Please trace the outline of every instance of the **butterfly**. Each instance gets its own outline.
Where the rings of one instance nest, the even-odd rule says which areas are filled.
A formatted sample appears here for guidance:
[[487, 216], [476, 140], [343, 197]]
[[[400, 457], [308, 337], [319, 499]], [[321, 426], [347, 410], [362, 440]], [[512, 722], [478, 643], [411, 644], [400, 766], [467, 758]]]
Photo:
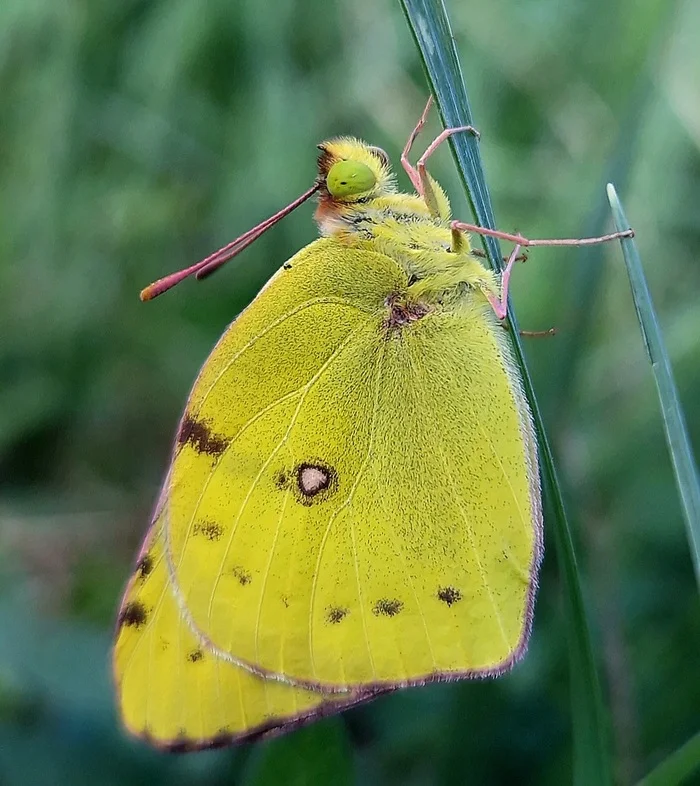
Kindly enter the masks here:
[[[506, 315], [509, 276], [521, 246], [581, 241], [533, 241], [451, 220], [448, 197], [426, 169], [427, 156], [451, 134], [475, 132], [469, 127], [444, 130], [414, 167], [408, 160], [411, 147], [426, 118], [430, 101], [400, 157], [416, 193], [399, 193], [386, 152], [351, 137], [334, 138], [321, 145], [315, 184], [286, 208], [198, 264], [146, 287], [141, 299], [152, 299], [189, 275], [206, 276], [314, 194], [320, 237], [283, 264], [223, 335], [198, 376], [179, 425], [165, 482], [119, 613], [113, 667], [125, 727], [154, 744], [175, 752], [211, 748], [289, 729], [395, 689], [440, 681], [500, 675], [523, 656], [529, 637], [542, 550], [542, 509], [537, 448], [530, 410], [502, 321]], [[514, 240], [515, 246], [501, 275], [486, 268], [470, 245], [470, 231]]]

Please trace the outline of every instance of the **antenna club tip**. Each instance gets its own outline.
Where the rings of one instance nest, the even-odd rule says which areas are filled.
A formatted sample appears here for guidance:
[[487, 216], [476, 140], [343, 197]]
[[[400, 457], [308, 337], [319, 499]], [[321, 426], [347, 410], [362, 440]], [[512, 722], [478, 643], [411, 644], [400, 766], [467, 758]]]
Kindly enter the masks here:
[[146, 302], [151, 300], [158, 294], [154, 289], [154, 285], [152, 284], [142, 289], [139, 294], [139, 298], [142, 302]]

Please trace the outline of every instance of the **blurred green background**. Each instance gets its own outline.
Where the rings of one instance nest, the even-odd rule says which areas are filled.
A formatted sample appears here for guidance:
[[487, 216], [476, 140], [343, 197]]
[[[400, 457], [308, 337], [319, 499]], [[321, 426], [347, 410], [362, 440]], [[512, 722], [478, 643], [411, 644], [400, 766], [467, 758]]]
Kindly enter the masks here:
[[[442, 784], [567, 784], [571, 778], [571, 725], [564, 629], [553, 548], [546, 557], [530, 651], [524, 663], [498, 681], [433, 686], [401, 692], [281, 740], [187, 757], [162, 755], [123, 735], [116, 716], [108, 668], [113, 617], [166, 466], [174, 427], [196, 372], [225, 326], [283, 261], [315, 236], [311, 206], [304, 206], [207, 283], [188, 282], [152, 304], [140, 304], [137, 292], [152, 279], [197, 260], [290, 201], [313, 182], [317, 142], [336, 134], [355, 134], [385, 148], [395, 161], [428, 96], [419, 59], [398, 2], [299, 0], [293, 4], [260, 0], [1, 0], [0, 16], [0, 784], [178, 784], [289, 783], [288, 757], [317, 768], [313, 783]], [[448, 2], [500, 227], [538, 237], [577, 236], [607, 229], [604, 184], [614, 178], [631, 218], [671, 354], [694, 443], [700, 446], [700, 57], [698, 0], [455, 0]], [[527, 343], [530, 366], [566, 488], [610, 715], [618, 783], [632, 783], [700, 727], [700, 615], [689, 555], [656, 399], [618, 247], [598, 251], [538, 250], [513, 275], [513, 297], [523, 329], [559, 328], [557, 338]], [[456, 215], [471, 220], [446, 148], [435, 155], [432, 171], [450, 190]], [[331, 754], [348, 736], [346, 764], [336, 765]], [[440, 129], [434, 116], [424, 144]]]

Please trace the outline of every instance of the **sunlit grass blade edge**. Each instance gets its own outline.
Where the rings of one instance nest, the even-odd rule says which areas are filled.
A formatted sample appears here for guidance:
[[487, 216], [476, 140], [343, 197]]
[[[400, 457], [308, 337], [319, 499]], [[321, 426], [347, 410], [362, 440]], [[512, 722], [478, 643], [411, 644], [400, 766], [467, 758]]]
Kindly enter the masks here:
[[683, 745], [671, 754], [638, 783], [637, 786], [679, 786], [687, 782], [687, 778], [700, 769], [700, 732], [698, 732]]
[[[637, 315], [657, 388], [665, 432], [682, 506], [696, 579], [700, 591], [700, 481], [671, 365], [641, 263], [636, 244], [632, 238], [621, 239], [621, 244]], [[608, 183], [607, 191], [615, 225], [618, 231], [622, 231], [630, 226], [613, 185]]]
[[[554, 513], [553, 526], [558, 559], [565, 596], [571, 678], [574, 752], [574, 783], [581, 785], [595, 783], [601, 786], [612, 783], [612, 770], [608, 740], [608, 728], [581, 589], [580, 580], [571, 534], [553, 459], [525, 362], [515, 320], [509, 311], [515, 355], [521, 370], [526, 392], [532, 408], [542, 459], [543, 473]], [[466, 88], [443, 0], [400, 0], [421, 56], [430, 83], [446, 128], [473, 124]], [[478, 222], [494, 229], [494, 217], [477, 141], [472, 135], [459, 134], [450, 139], [455, 158]], [[498, 242], [485, 243], [491, 266], [499, 270], [501, 256]]]

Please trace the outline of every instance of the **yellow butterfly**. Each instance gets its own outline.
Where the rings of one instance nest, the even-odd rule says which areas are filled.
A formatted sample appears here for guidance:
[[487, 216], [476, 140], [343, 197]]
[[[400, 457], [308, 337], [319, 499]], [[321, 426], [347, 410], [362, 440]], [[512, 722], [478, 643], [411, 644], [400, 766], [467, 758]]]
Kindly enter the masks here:
[[[213, 747], [287, 728], [399, 687], [503, 673], [523, 655], [529, 635], [542, 546], [542, 513], [536, 442], [529, 409], [501, 320], [506, 314], [508, 277], [521, 245], [548, 244], [451, 221], [448, 198], [424, 168], [427, 157], [448, 135], [470, 128], [448, 129], [435, 140], [414, 168], [408, 161], [409, 150], [426, 117], [430, 102], [401, 157], [416, 194], [398, 193], [386, 153], [353, 138], [335, 138], [320, 145], [317, 182], [295, 202], [201, 263], [152, 284], [141, 297], [152, 298], [190, 274], [207, 275], [313, 194], [318, 194], [317, 220], [322, 236], [287, 261], [222, 337], [198, 377], [181, 420], [170, 467], [150, 529], [121, 606], [113, 665], [124, 723], [130, 731], [172, 751]], [[517, 244], [501, 277], [484, 268], [471, 249], [466, 229], [512, 239]]]

